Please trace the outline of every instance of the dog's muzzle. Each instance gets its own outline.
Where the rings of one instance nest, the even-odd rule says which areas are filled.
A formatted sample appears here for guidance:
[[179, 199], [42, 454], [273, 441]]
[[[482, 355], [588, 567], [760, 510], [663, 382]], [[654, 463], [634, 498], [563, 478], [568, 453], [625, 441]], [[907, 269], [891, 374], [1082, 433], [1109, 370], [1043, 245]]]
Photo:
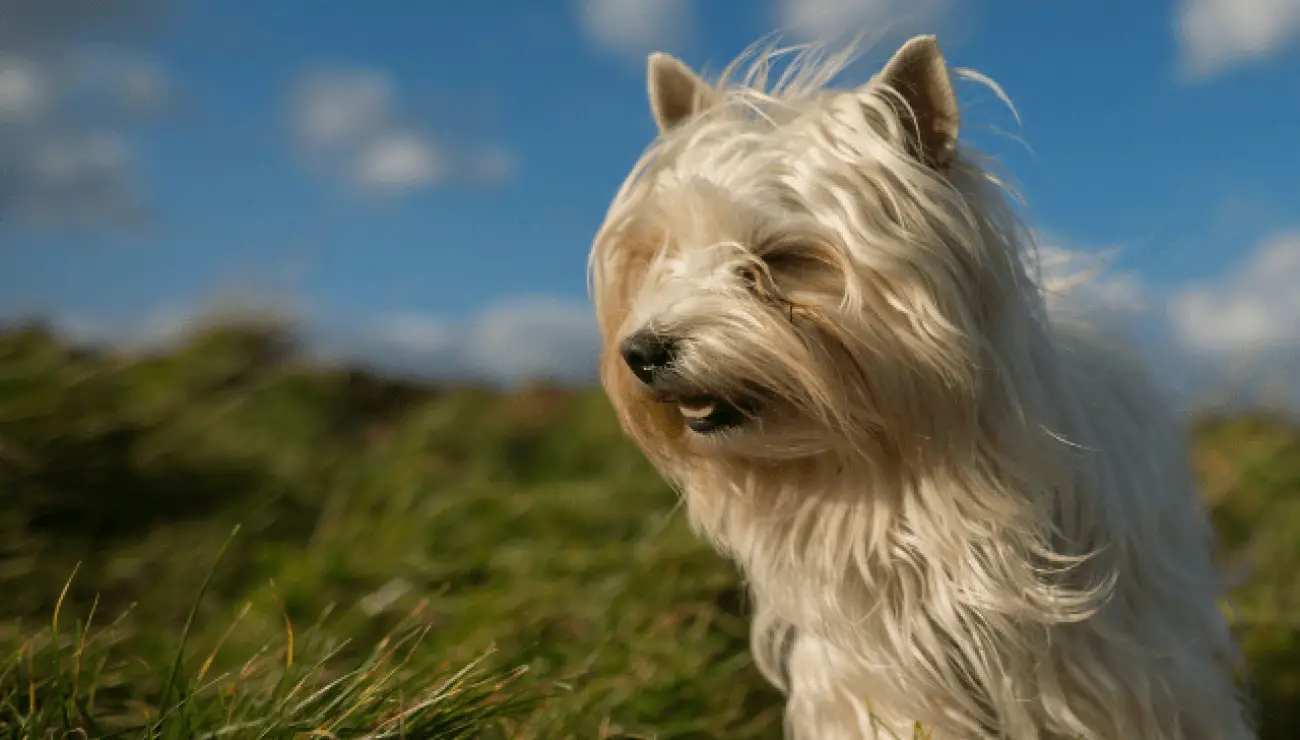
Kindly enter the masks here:
[[620, 345], [620, 353], [633, 375], [652, 392], [659, 402], [676, 404], [687, 427], [696, 433], [707, 434], [739, 426], [757, 410], [757, 401], [753, 398], [736, 399], [710, 392], [688, 383], [675, 369], [676, 353], [680, 346], [678, 340], [647, 329], [639, 331], [627, 337]]
[[641, 330], [627, 337], [620, 345], [620, 353], [631, 371], [640, 381], [653, 388], [657, 379], [665, 374], [673, 364], [677, 343], [674, 339], [660, 335], [650, 330]]

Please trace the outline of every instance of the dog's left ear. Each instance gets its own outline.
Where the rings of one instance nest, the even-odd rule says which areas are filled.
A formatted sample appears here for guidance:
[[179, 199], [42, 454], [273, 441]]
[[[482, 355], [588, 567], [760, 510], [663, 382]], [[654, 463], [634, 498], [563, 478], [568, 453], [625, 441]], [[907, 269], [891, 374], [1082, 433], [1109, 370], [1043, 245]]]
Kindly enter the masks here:
[[933, 35], [920, 35], [908, 40], [887, 63], [874, 82], [891, 88], [908, 107], [904, 122], [913, 133], [908, 142], [912, 154], [922, 161], [939, 169], [947, 168], [955, 154], [960, 124], [960, 112], [947, 66]]
[[658, 52], [650, 54], [647, 63], [647, 84], [652, 113], [661, 132], [665, 132], [691, 119], [710, 103], [715, 93], [712, 87], [680, 60], [666, 53]]

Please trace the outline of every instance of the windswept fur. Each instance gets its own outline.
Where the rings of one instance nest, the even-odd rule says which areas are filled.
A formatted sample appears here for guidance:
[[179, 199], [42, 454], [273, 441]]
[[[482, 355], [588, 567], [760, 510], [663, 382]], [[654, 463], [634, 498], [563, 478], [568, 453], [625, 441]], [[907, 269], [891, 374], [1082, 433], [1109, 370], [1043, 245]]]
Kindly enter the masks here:
[[[590, 253], [591, 284], [605, 346], [600, 374], [625, 430], [684, 496], [693, 525], [742, 568], [754, 596], [753, 653], [761, 671], [788, 694], [787, 735], [803, 740], [910, 736], [915, 722], [932, 729], [934, 739], [973, 737], [1183, 740], [1244, 740], [1252, 737], [1234, 681], [1239, 656], [1215, 601], [1223, 587], [1212, 560], [1214, 537], [1195, 495], [1181, 430], [1143, 371], [1098, 333], [1048, 316], [1029, 236], [1007, 204], [1007, 192], [974, 153], [956, 144], [956, 101], [933, 39], [912, 40], [881, 74], [854, 90], [829, 87], [852, 56], [805, 48], [775, 81], [770, 50], [741, 58], [709, 85], [670, 57], [652, 56], [650, 89], [661, 131], [616, 195]], [[692, 394], [715, 399], [758, 399], [744, 424], [710, 434], [691, 432], [675, 399]], [[674, 339], [675, 356], [653, 384], [633, 375], [619, 346], [642, 330]]]

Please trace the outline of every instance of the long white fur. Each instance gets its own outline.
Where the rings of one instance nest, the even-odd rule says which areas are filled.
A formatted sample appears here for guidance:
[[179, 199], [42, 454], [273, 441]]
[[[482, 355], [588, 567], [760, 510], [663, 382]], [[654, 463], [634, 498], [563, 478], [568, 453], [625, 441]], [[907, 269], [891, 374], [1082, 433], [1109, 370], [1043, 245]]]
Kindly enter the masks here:
[[[908, 153], [906, 98], [875, 79], [848, 91], [829, 87], [853, 53], [826, 55], [811, 47], [797, 54], [783, 78], [770, 86], [771, 51], [737, 59], [707, 91], [697, 114], [653, 141], [615, 197], [590, 254], [593, 295], [606, 344], [601, 375], [627, 432], [683, 494], [693, 525], [742, 568], [754, 594], [753, 651], [759, 669], [788, 695], [787, 736], [801, 740], [911, 737], [919, 725], [935, 740], [968, 737], [1181, 740], [1245, 740], [1254, 736], [1234, 680], [1240, 659], [1217, 602], [1223, 585], [1214, 563], [1214, 536], [1195, 494], [1181, 429], [1151, 379], [1120, 347], [1091, 328], [1049, 315], [1035, 271], [1032, 241], [1006, 202], [1007, 191], [966, 147], [944, 168], [929, 167]], [[702, 388], [725, 392], [749, 382], [772, 393], [770, 404], [736, 431], [705, 437], [685, 430], [679, 411], [652, 398], [616, 357], [619, 340], [648, 325], [684, 338], [677, 371]], [[782, 304], [756, 298], [738, 275], [761, 266], [763, 244], [822, 261], [788, 281]]]

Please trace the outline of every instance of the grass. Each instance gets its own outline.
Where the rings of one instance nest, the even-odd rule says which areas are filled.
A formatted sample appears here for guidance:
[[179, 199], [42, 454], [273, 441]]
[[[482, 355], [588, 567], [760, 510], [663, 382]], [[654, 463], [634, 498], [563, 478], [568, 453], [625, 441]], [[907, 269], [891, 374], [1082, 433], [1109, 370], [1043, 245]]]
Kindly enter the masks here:
[[[92, 634], [87, 623], [78, 623], [71, 635], [59, 633], [57, 612], [50, 630], [28, 638], [0, 664], [0, 731], [18, 738], [77, 737], [219, 738], [384, 737], [437, 738], [506, 737], [503, 719], [532, 710], [543, 696], [510, 690], [524, 669], [501, 675], [484, 675], [475, 662], [455, 671], [414, 660], [429, 629], [405, 625], [386, 637], [358, 661], [334, 661], [342, 646], [315, 626], [299, 635], [286, 623], [286, 641], [254, 654], [235, 670], [214, 675], [210, 672], [218, 652], [208, 653], [194, 673], [183, 672], [185, 630], [161, 686], [161, 696], [156, 705], [140, 694], [142, 686], [157, 686], [162, 666], [129, 659], [112, 645], [114, 629]], [[315, 659], [304, 660], [298, 649]]]
[[[274, 327], [233, 325], [200, 332], [164, 353], [122, 356], [75, 348], [35, 326], [0, 335], [0, 737], [267, 737], [538, 737], [779, 738], [780, 701], [748, 659], [746, 607], [734, 570], [688, 532], [674, 497], [621, 433], [601, 393], [534, 387], [504, 394], [471, 387], [442, 387], [315, 365], [298, 358], [287, 335]], [[1202, 482], [1234, 562], [1253, 568], [1238, 596], [1240, 630], [1254, 667], [1266, 738], [1294, 738], [1300, 715], [1300, 595], [1294, 580], [1300, 558], [1300, 432], [1279, 417], [1246, 415], [1199, 420], [1192, 430]]]

